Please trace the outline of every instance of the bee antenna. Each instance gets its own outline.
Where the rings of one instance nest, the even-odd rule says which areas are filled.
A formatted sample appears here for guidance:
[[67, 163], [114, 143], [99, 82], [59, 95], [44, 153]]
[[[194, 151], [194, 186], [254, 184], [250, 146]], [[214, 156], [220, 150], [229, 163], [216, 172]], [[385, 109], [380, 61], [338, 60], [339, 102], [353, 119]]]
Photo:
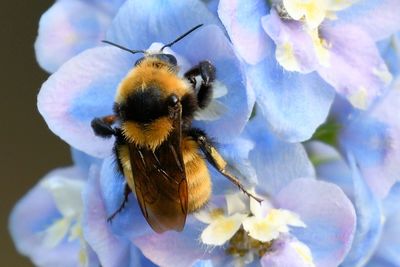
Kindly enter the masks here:
[[202, 24], [200, 24], [191, 29], [189, 31], [182, 35], [172, 42], [163, 46], [160, 50], [161, 51], [167, 47], [170, 47], [188, 35], [194, 31], [204, 25]]
[[146, 53], [146, 51], [142, 50], [132, 50], [117, 44], [106, 40], [102, 40], [102, 42], [119, 48], [123, 50], [127, 51], [133, 54], [140, 53]]

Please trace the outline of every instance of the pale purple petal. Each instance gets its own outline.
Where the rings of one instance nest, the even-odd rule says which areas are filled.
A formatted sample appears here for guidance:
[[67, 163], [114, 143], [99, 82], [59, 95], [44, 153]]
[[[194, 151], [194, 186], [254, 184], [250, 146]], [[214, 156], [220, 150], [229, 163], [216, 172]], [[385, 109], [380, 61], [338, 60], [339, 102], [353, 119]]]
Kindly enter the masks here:
[[200, 259], [210, 259], [222, 251], [217, 247], [212, 250], [207, 250], [205, 246], [199, 241], [200, 232], [194, 229], [187, 224], [183, 232], [178, 233], [173, 231], [166, 232], [162, 234], [153, 234], [137, 238], [133, 240], [134, 244], [138, 246], [144, 255], [156, 264], [161, 266], [172, 267], [185, 267], [190, 266]]
[[275, 242], [272, 248], [272, 251], [267, 253], [262, 257], [260, 262], [262, 267], [307, 267], [309, 266], [302, 258], [294, 248], [289, 244], [290, 240], [289, 239], [285, 240], [279, 240]]
[[318, 62], [315, 53], [311, 37], [305, 30], [304, 26], [302, 22], [286, 20], [284, 21], [282, 20], [274, 9], [272, 9], [270, 15], [262, 17], [262, 25], [264, 30], [275, 43], [277, 46], [281, 46], [286, 43], [290, 43], [293, 48], [293, 54], [299, 66], [299, 70], [303, 73], [308, 73], [313, 71], [316, 69]]
[[266, 0], [255, 0], [251, 1], [245, 0], [220, 0], [218, 11], [219, 16], [225, 27], [235, 47], [246, 62], [250, 64], [256, 64], [262, 60], [267, 56], [267, 50], [270, 44], [266, 41], [267, 37], [261, 26], [261, 17], [268, 13], [268, 5]]
[[389, 72], [373, 40], [364, 31], [357, 27], [350, 25], [340, 25], [333, 27], [324, 27], [322, 31], [322, 36], [330, 45], [330, 63], [328, 67], [320, 66], [318, 72], [323, 79], [334, 87], [337, 92], [347, 98], [352, 104], [358, 108], [366, 109], [372, 103], [374, 99], [383, 94], [384, 91], [391, 79]]
[[376, 41], [383, 39], [400, 30], [400, 2], [397, 0], [361, 0], [363, 1], [358, 1], [350, 7], [338, 13], [338, 19], [333, 21], [333, 23], [342, 24], [352, 24], [358, 26], [368, 33], [371, 38]]
[[308, 145], [308, 150], [311, 157], [315, 159], [316, 168], [318, 176], [325, 181], [337, 184], [343, 189], [354, 205], [357, 217], [357, 226], [352, 247], [348, 254], [340, 266], [346, 267], [363, 266], [370, 257], [376, 248], [382, 231], [381, 210], [381, 204], [378, 198], [373, 194], [363, 178], [360, 175], [359, 169], [355, 164], [353, 158], [349, 158], [350, 166], [344, 160], [335, 149], [327, 145], [318, 142], [314, 142]]
[[321, 267], [336, 267], [341, 263], [348, 252], [352, 243], [356, 225], [356, 217], [354, 209], [350, 201], [345, 195], [341, 189], [335, 185], [326, 182], [309, 179], [297, 179], [291, 183], [280, 192], [275, 200], [278, 207], [290, 210], [297, 213], [301, 219], [307, 226], [306, 228], [294, 229], [291, 232], [295, 237], [308, 246], [311, 250], [316, 266]]
[[114, 96], [119, 83], [133, 65], [133, 61], [132, 56], [128, 53], [119, 49], [111, 47], [100, 47], [87, 50], [66, 63], [44, 83], [38, 96], [38, 109], [52, 131], [70, 145], [75, 148], [95, 157], [104, 157], [110, 154], [113, 142], [113, 138], [105, 139], [95, 136], [90, 124], [93, 118], [112, 114], [112, 108], [114, 101]]
[[99, 8], [95, 5], [84, 1], [72, 0], [67, 1], [58, 1], [48, 10], [43, 14], [40, 20], [38, 37], [35, 44], [36, 57], [42, 68], [49, 72], [54, 72], [65, 62], [71, 58], [84, 50], [95, 46], [99, 44], [102, 38], [104, 38], [106, 29], [111, 22], [112, 15]]

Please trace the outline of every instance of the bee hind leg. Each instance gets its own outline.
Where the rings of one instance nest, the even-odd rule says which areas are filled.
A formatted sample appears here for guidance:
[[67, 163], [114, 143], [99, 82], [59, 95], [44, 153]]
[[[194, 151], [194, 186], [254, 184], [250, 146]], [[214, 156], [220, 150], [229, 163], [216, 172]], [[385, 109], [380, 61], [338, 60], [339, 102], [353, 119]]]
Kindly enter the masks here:
[[224, 176], [234, 184], [245, 194], [260, 203], [264, 200], [247, 191], [238, 178], [234, 176], [226, 170], [227, 163], [219, 153], [213, 144], [209, 139], [204, 132], [198, 129], [192, 128], [188, 134], [198, 143], [199, 147], [202, 151], [204, 153], [205, 157], [210, 164], [220, 173]]
[[107, 218], [107, 222], [111, 223], [112, 221], [118, 213], [119, 214], [125, 207], [126, 203], [127, 203], [129, 198], [129, 194], [132, 192], [128, 185], [129, 184], [125, 184], [124, 194], [124, 198], [118, 209], [114, 212]]
[[201, 80], [202, 80], [199, 88], [197, 94], [197, 100], [199, 108], [205, 108], [210, 102], [212, 98], [212, 84], [216, 78], [216, 70], [214, 66], [208, 61], [202, 61], [196, 66], [186, 72], [184, 76], [190, 81], [194, 90], [196, 89], [196, 83], [197, 85], [196, 76], [200, 76]]

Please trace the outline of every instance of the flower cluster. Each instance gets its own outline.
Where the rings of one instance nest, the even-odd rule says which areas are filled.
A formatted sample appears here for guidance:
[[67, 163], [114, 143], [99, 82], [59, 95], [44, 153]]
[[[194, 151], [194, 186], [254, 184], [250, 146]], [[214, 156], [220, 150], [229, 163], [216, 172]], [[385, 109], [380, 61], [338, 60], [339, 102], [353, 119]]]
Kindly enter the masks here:
[[[400, 170], [400, 66], [400, 2], [396, 0], [207, 0], [149, 0], [145, 1], [133, 0], [57, 1], [41, 18], [35, 48], [39, 65], [52, 74], [39, 91], [38, 109], [51, 130], [71, 146], [74, 166], [53, 170], [17, 203], [10, 217], [10, 231], [19, 252], [27, 256], [38, 266], [100, 266], [109, 267], [132, 266], [289, 266], [293, 267], [400, 266], [399, 190]], [[199, 23], [204, 25], [163, 52], [176, 56], [181, 75], [201, 61], [210, 60], [217, 70], [213, 95], [207, 108], [194, 116], [193, 125], [202, 130], [215, 141], [218, 151], [227, 162], [227, 170], [239, 178], [246, 188], [264, 200], [259, 203], [241, 192], [210, 164], [208, 168], [212, 181], [212, 196], [204, 207], [188, 215], [183, 232], [168, 231], [161, 234], [155, 233], [148, 225], [134, 194], [129, 195], [127, 204], [111, 223], [106, 220], [117, 209], [124, 198], [125, 180], [117, 171], [113, 153], [114, 137], [106, 139], [95, 136], [91, 126], [92, 119], [113, 114], [113, 104], [118, 86], [134, 66], [138, 56], [100, 42], [105, 39], [127, 48], [156, 51]]]

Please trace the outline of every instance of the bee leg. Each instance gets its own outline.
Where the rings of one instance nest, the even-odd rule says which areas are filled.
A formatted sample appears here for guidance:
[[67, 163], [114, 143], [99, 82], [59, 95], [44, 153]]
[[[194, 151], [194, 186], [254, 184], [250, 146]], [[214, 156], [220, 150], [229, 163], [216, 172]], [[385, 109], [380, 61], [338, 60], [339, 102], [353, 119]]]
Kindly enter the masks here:
[[107, 218], [107, 222], [111, 223], [115, 216], [123, 210], [127, 202], [128, 202], [129, 194], [132, 192], [128, 184], [125, 184], [124, 194], [124, 198], [118, 209], [111, 215]]
[[203, 131], [194, 128], [189, 131], [188, 135], [190, 135], [197, 143], [204, 154], [208, 162], [216, 168], [221, 174], [227, 178], [249, 197], [250, 197], [261, 203], [262, 199], [257, 197], [253, 194], [245, 189], [241, 183], [238, 178], [229, 173], [226, 169], [227, 163], [219, 153]]
[[118, 118], [114, 115], [110, 115], [102, 118], [94, 118], [91, 122], [91, 126], [95, 134], [96, 135], [105, 138], [109, 138], [114, 135], [116, 135], [116, 133], [115, 129], [111, 126], [117, 119]]
[[190, 81], [194, 90], [196, 89], [196, 76], [200, 76], [202, 80], [200, 87], [197, 93], [197, 98], [198, 104], [200, 108], [205, 108], [210, 102], [212, 98], [212, 84], [216, 77], [216, 70], [214, 66], [208, 61], [201, 61], [198, 65], [186, 72], [184, 76]]

